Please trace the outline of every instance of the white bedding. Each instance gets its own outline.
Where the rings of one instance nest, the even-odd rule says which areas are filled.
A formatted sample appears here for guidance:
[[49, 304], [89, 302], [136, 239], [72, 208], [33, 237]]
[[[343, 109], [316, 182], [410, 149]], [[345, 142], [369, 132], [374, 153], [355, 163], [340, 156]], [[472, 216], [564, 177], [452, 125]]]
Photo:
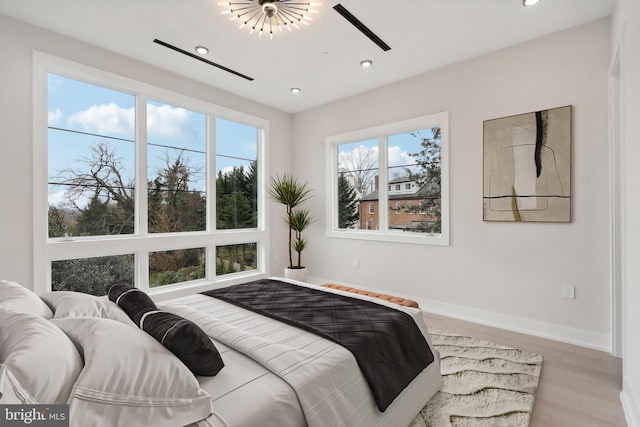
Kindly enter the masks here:
[[[159, 342], [132, 323], [120, 306], [106, 299], [73, 292], [55, 292], [42, 295], [42, 299], [29, 290], [12, 282], [0, 281], [0, 398], [3, 403], [31, 404], [67, 401], [70, 405], [71, 425], [86, 427], [129, 426], [178, 426], [190, 423], [189, 427], [398, 427], [407, 426], [441, 385], [439, 359], [431, 364], [397, 397], [384, 413], [380, 413], [352, 354], [337, 344], [291, 326], [203, 295], [192, 295], [160, 304], [164, 309], [186, 317], [204, 329], [222, 355], [225, 366], [215, 377], [195, 377], [186, 365]], [[368, 297], [292, 282], [299, 285], [371, 301], [403, 311], [411, 315], [430, 344], [420, 310], [400, 306]], [[77, 354], [71, 370], [65, 368], [73, 357], [56, 358], [52, 349], [68, 348]], [[38, 331], [43, 328], [48, 330], [44, 345]], [[60, 394], [59, 398], [42, 395], [43, 391]], [[47, 309], [33, 312], [32, 307], [39, 306]], [[24, 370], [22, 365], [35, 362]]]
[[[415, 379], [383, 413], [379, 412], [367, 384], [350, 352], [339, 345], [310, 333], [236, 306], [204, 295], [192, 295], [159, 304], [161, 308], [187, 318], [197, 324], [213, 339], [225, 362], [225, 366], [216, 377], [199, 377], [201, 385], [212, 397], [214, 413], [206, 422], [215, 427], [297, 427], [307, 425], [311, 427], [384, 427], [406, 427], [441, 385], [440, 368], [438, 358]], [[368, 297], [359, 297], [404, 311], [412, 316], [431, 345], [420, 310], [399, 306]], [[326, 291], [355, 297], [351, 294], [319, 288]]]

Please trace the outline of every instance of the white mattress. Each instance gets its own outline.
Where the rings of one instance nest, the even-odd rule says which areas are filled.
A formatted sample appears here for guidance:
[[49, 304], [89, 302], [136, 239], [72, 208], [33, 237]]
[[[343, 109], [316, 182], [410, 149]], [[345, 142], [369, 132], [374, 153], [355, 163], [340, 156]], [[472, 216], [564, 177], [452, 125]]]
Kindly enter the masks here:
[[[206, 422], [216, 427], [315, 427], [397, 427], [408, 426], [418, 412], [441, 386], [440, 366], [438, 358], [417, 377], [394, 401], [384, 413], [379, 411], [352, 354], [341, 346], [305, 331], [214, 298], [197, 294], [158, 304], [164, 309], [175, 313], [195, 322], [212, 337], [226, 365], [215, 377], [199, 377], [202, 387], [212, 396], [214, 413]], [[403, 307], [371, 298], [357, 296], [404, 311], [412, 316], [431, 345], [420, 310]], [[325, 291], [353, 296], [347, 293], [320, 288]]]

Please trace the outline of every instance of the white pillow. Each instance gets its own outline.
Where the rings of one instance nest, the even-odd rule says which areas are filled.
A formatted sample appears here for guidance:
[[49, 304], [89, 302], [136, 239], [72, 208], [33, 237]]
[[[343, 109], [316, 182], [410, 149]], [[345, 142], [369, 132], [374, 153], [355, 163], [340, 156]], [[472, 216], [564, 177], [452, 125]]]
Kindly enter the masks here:
[[72, 388], [83, 367], [83, 362], [76, 348], [66, 335], [48, 320], [26, 313], [22, 313], [0, 306], [0, 359], [2, 363], [0, 370], [0, 390], [2, 397], [0, 404], [31, 404], [38, 403], [45, 404], [66, 403]]
[[78, 317], [94, 317], [105, 318], [119, 321], [133, 327], [137, 327], [120, 307], [105, 297], [99, 297], [92, 295], [78, 292], [68, 291], [58, 291], [41, 294], [40, 298], [54, 311], [53, 318]]
[[196, 378], [171, 352], [143, 331], [110, 319], [94, 318], [75, 318], [67, 317], [51, 321], [63, 330], [82, 351], [85, 361], [85, 367], [74, 386], [69, 398], [71, 427], [134, 426], [172, 427], [185, 425], [205, 419], [212, 413], [212, 403], [209, 395], [201, 389]]
[[0, 280], [0, 306], [24, 313], [28, 313], [48, 319], [53, 318], [53, 313], [45, 303], [32, 291], [24, 287], [17, 283], [4, 280]]

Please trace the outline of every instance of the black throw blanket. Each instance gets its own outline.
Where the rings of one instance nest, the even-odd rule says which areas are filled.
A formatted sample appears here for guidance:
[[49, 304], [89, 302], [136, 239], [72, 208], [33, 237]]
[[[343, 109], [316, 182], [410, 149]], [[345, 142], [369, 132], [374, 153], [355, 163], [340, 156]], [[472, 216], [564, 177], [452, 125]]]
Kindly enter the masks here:
[[409, 383], [429, 365], [434, 361], [434, 357], [423, 335], [410, 315], [401, 311], [368, 301], [357, 299], [270, 279], [265, 279], [202, 293], [228, 302], [311, 332], [342, 345], [353, 354], [371, 390], [379, 410], [384, 411]]

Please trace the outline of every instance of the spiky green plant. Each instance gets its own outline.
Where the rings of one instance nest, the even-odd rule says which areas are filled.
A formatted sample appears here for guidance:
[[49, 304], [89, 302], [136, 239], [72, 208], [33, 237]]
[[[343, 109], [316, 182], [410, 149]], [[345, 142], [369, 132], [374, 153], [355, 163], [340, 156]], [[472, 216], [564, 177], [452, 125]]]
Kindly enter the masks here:
[[[294, 209], [309, 199], [312, 195], [312, 191], [308, 186], [307, 182], [302, 184], [298, 182], [296, 178], [285, 173], [282, 177], [272, 177], [267, 192], [272, 199], [285, 206], [286, 210], [286, 214], [285, 221], [289, 229], [288, 243], [289, 251], [289, 267], [291, 268], [301, 268], [301, 253], [306, 245], [306, 240], [301, 237], [301, 233], [312, 224], [314, 220], [308, 209]], [[297, 265], [294, 267], [293, 258], [293, 253], [294, 249], [297, 253]]]

